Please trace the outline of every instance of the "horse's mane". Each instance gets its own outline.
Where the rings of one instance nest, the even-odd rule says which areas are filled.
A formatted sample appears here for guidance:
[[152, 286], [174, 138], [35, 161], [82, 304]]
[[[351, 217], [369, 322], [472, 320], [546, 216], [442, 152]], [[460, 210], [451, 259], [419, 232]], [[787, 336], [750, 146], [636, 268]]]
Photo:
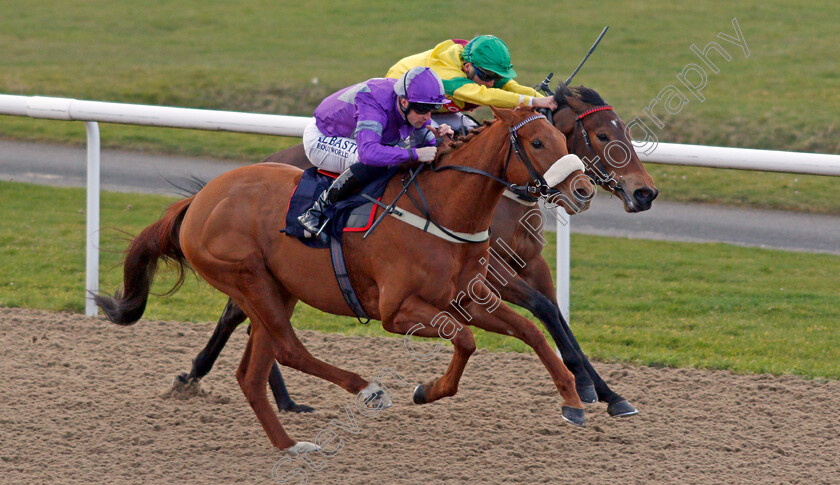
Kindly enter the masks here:
[[[490, 126], [499, 121], [495, 118], [490, 118], [492, 119], [485, 120], [478, 126], [469, 130], [465, 135], [455, 137], [452, 142], [442, 144], [437, 153], [436, 159], [438, 160], [445, 155], [447, 155], [458, 149], [485, 131]], [[520, 107], [516, 107], [513, 111], [520, 109], [532, 109], [534, 108]]]
[[455, 137], [452, 142], [447, 143], [441, 146], [438, 152], [438, 158], [454, 151], [462, 146], [466, 143], [474, 138], [484, 131], [497, 120], [493, 119], [486, 120], [480, 125], [471, 129], [464, 135], [460, 135]]
[[569, 106], [568, 98], [574, 98], [584, 103], [595, 106], [605, 106], [607, 104], [595, 90], [584, 86], [579, 86], [570, 88], [561, 84], [560, 84], [555, 92], [554, 96], [559, 108], [563, 108], [565, 106]]

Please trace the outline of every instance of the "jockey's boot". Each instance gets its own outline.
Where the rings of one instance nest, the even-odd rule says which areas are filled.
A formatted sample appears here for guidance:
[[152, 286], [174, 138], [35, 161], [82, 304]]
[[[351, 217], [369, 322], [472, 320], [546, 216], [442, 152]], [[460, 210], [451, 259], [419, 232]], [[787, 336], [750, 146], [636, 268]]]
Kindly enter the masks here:
[[298, 218], [299, 223], [304, 227], [307, 232], [307, 237], [317, 237], [326, 243], [327, 235], [323, 231], [329, 220], [322, 214], [328, 207], [342, 200], [363, 186], [364, 181], [353, 175], [352, 169], [347, 169], [335, 179], [333, 183], [325, 190], [321, 193], [311, 208], [301, 214]]

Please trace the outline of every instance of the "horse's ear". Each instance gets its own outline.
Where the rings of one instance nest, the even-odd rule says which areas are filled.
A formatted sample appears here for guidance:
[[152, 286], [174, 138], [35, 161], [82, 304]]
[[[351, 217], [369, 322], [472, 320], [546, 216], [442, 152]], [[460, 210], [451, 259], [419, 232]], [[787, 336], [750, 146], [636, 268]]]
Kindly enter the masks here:
[[514, 110], [499, 108], [491, 106], [491, 110], [492, 110], [496, 118], [501, 120], [508, 125], [511, 125], [514, 118], [513, 111]]
[[570, 106], [574, 112], [581, 113], [587, 109], [586, 104], [575, 96], [567, 96], [566, 99], [566, 104]]

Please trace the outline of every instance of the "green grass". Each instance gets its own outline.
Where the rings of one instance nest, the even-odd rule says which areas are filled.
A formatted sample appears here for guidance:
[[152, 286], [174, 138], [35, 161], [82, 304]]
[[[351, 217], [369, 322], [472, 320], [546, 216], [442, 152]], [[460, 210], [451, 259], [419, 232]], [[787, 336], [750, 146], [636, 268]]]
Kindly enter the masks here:
[[[812, 377], [840, 378], [840, 329], [836, 290], [840, 285], [840, 260], [837, 256], [752, 249], [720, 244], [690, 244], [572, 235], [572, 326], [587, 353], [599, 359], [662, 366], [690, 366], [746, 372], [788, 373]], [[36, 308], [76, 312], [83, 312], [85, 196], [82, 189], [60, 189], [17, 183], [0, 183], [0, 207], [5, 223], [0, 226], [0, 306]], [[173, 199], [157, 196], [103, 192], [102, 197], [101, 289], [111, 292], [121, 285], [120, 253], [127, 245], [121, 230], [135, 234], [156, 219]], [[170, 297], [151, 297], [144, 318], [184, 321], [216, 321], [227, 298], [190, 276], [183, 288]], [[326, 315], [300, 304], [293, 320], [298, 328], [358, 335], [386, 335], [377, 322], [364, 326], [349, 318]], [[475, 331], [479, 347], [497, 350], [530, 351], [519, 340]], [[156, 293], [165, 293], [174, 283], [174, 271], [162, 271], [153, 288]], [[545, 255], [553, 267], [554, 239], [551, 234]], [[196, 342], [196, 351], [204, 342]]]
[[[129, 2], [43, 1], [14, 2], [0, 0], [0, 93], [59, 96], [110, 101], [304, 115], [309, 115], [322, 97], [353, 82], [384, 74], [389, 66], [404, 56], [430, 48], [442, 39], [494, 32], [509, 44], [520, 82], [534, 85], [552, 70], [563, 80], [578, 63], [603, 25], [612, 26], [607, 36], [574, 82], [596, 87], [626, 121], [634, 117], [667, 85], [681, 86], [674, 77], [688, 64], [699, 62], [688, 47], [718, 41], [732, 56], [730, 63], [719, 59], [720, 74], [709, 73], [702, 104], [692, 97], [679, 114], [665, 116], [661, 106], [654, 110], [666, 124], [657, 134], [660, 141], [832, 153], [840, 153], [840, 132], [835, 115], [840, 109], [840, 64], [836, 55], [836, 28], [840, 5], [832, 0], [812, 0], [795, 9], [786, 0], [729, 2], [707, 0], [685, 3], [639, 0], [620, 3], [538, 2], [501, 3], [488, 0], [466, 0], [454, 8], [450, 2], [395, 3], [382, 0], [330, 2], [296, 2], [148, 1], [140, 8]], [[839, 214], [833, 179], [754, 173], [740, 174], [736, 184], [726, 171], [670, 167], [666, 172], [689, 179], [684, 183], [663, 177], [659, 182], [663, 199], [701, 201]], [[104, 146], [256, 161], [294, 140], [130, 126], [107, 125], [102, 128]], [[0, 116], [0, 137], [83, 144], [82, 124]], [[751, 54], [747, 59], [738, 47], [715, 37], [718, 32], [733, 34], [731, 18], [737, 17]], [[812, 179], [805, 196], [783, 188]]]

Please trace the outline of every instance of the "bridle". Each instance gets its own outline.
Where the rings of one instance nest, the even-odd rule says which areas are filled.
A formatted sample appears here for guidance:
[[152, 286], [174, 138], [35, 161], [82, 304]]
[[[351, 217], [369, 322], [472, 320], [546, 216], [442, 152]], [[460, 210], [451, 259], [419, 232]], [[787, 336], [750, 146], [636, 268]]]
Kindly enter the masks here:
[[[433, 172], [440, 172], [446, 170], [453, 170], [465, 173], [481, 175], [492, 179], [500, 183], [521, 198], [536, 200], [535, 196], [540, 195], [545, 196], [560, 192], [549, 186], [543, 176], [537, 171], [527, 155], [519, 139], [518, 130], [529, 123], [542, 119], [548, 120], [543, 114], [537, 114], [522, 121], [513, 127], [509, 127], [510, 145], [507, 156], [502, 177], [498, 177], [488, 172], [468, 166], [450, 165], [435, 167], [433, 163], [429, 165]], [[427, 225], [432, 224], [448, 236], [462, 242], [475, 242], [461, 238], [436, 222], [432, 219], [427, 201], [415, 177], [426, 165], [421, 165], [407, 181], [403, 177], [403, 184], [404, 192], [419, 211], [426, 217]], [[524, 185], [518, 185], [506, 180], [507, 171], [514, 152], [528, 171], [531, 180]], [[413, 183], [420, 197], [420, 201], [415, 200], [407, 189]]]
[[[547, 196], [559, 192], [548, 185], [543, 176], [536, 169], [521, 144], [518, 132], [526, 124], [542, 119], [549, 121], [543, 114], [536, 114], [509, 128], [510, 143], [502, 176], [501, 178], [482, 170], [471, 167], [452, 165], [448, 165], [439, 167], [431, 166], [432, 171], [437, 172], [445, 170], [453, 170], [485, 176], [497, 181], [519, 197]], [[506, 180], [507, 172], [514, 152], [527, 170], [531, 179], [527, 184], [518, 185]]]
[[592, 114], [600, 111], [613, 110], [613, 106], [604, 105], [595, 107], [578, 114], [575, 120], [575, 125], [572, 146], [577, 146], [578, 133], [580, 132], [587, 148], [594, 156], [594, 162], [595, 168], [599, 171], [601, 176], [597, 177], [599, 183], [603, 184], [612, 191], [618, 191], [621, 187], [619, 181], [609, 175], [608, 171], [600, 157], [595, 151], [592, 145], [590, 137], [582, 122], [584, 118]]

